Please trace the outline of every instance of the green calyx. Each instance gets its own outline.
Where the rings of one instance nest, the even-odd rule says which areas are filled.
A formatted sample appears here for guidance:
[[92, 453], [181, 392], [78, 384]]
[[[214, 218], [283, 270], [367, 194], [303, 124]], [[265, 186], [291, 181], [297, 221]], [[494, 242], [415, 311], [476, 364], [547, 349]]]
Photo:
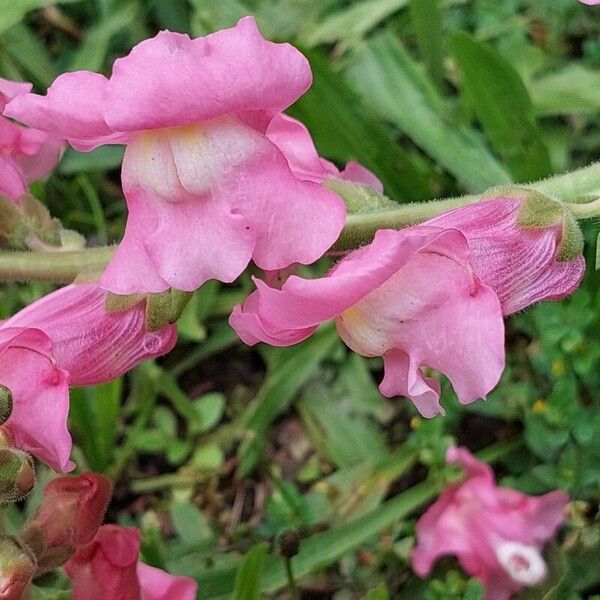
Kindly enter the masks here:
[[324, 186], [341, 197], [345, 203], [348, 214], [362, 214], [389, 208], [398, 207], [398, 204], [385, 196], [379, 194], [369, 186], [359, 184], [338, 179], [331, 179], [324, 182]]
[[20, 501], [30, 493], [35, 484], [35, 471], [33, 461], [30, 455], [20, 450], [12, 448], [0, 448], [0, 503], [8, 503]]
[[168, 325], [177, 321], [194, 292], [186, 292], [172, 288], [164, 292], [144, 295], [144, 294], [119, 295], [111, 293], [108, 293], [106, 298], [105, 307], [108, 312], [118, 312], [129, 309], [145, 300], [146, 304], [145, 317], [145, 323], [147, 331], [157, 331]]
[[13, 399], [11, 390], [6, 386], [0, 383], [0, 425], [5, 424], [12, 412], [13, 404]]
[[561, 234], [556, 256], [557, 261], [570, 261], [582, 255], [584, 246], [584, 238], [576, 218], [570, 209], [569, 205], [550, 198], [536, 191], [513, 186], [508, 186], [491, 189], [483, 199], [502, 197], [522, 199], [522, 203], [517, 220], [518, 225], [524, 229], [543, 229], [551, 227], [561, 227]]

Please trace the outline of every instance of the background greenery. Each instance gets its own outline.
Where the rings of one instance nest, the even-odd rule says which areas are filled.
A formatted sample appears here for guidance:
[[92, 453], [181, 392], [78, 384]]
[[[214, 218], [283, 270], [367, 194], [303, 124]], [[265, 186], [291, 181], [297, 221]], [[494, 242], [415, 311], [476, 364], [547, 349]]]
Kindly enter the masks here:
[[[300, 346], [281, 350], [243, 347], [226, 323], [229, 310], [250, 288], [247, 276], [234, 286], [207, 283], [195, 296], [180, 323], [180, 342], [172, 354], [109, 384], [73, 391], [71, 417], [78, 468], [102, 471], [115, 479], [115, 494], [108, 518], [142, 527], [145, 562], [199, 579], [199, 599], [291, 597], [281, 546], [290, 546], [290, 531], [302, 540], [292, 566], [302, 598], [465, 600], [481, 599], [481, 587], [458, 570], [455, 560], [442, 561], [428, 582], [413, 576], [408, 561], [416, 518], [447, 475], [443, 453], [454, 440], [493, 461], [502, 483], [535, 495], [560, 487], [574, 498], [565, 535], [549, 550], [553, 576], [546, 586], [521, 597], [569, 600], [600, 595], [600, 393], [600, 293], [592, 266], [581, 289], [566, 302], [542, 304], [508, 320], [508, 367], [497, 390], [484, 402], [461, 408], [445, 385], [446, 417], [425, 421], [405, 399], [384, 400], [376, 390], [382, 363], [349, 353], [329, 326]], [[308, 125], [322, 154], [340, 164], [355, 158], [380, 176], [389, 196], [400, 202], [478, 191], [500, 183], [528, 181], [583, 165], [600, 157], [600, 11], [571, 0], [75, 0], [0, 0], [0, 75], [30, 81], [42, 92], [60, 72], [76, 69], [109, 71], [113, 60], [162, 27], [198, 36], [235, 23], [241, 15], [255, 14], [265, 37], [291, 41], [309, 56], [314, 74], [314, 87], [289, 111]], [[120, 148], [104, 147], [85, 155], [68, 149], [56, 174], [32, 189], [68, 227], [82, 231], [94, 245], [119, 240], [126, 212], [119, 183]], [[43, 284], [10, 285], [1, 290], [0, 316], [4, 317], [51, 289]], [[15, 529], [38, 500], [39, 490], [24, 507], [8, 511], [9, 525]], [[64, 587], [64, 578], [56, 575], [38, 583], [48, 591]], [[590, 242], [595, 226], [585, 228]]]

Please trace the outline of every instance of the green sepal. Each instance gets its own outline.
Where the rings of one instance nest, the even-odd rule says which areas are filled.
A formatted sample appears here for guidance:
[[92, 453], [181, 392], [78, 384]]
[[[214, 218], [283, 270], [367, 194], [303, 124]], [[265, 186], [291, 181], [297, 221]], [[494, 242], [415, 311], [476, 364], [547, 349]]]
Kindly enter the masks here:
[[331, 179], [324, 182], [323, 186], [334, 192], [342, 198], [346, 206], [348, 214], [362, 214], [389, 208], [397, 208], [399, 204], [378, 193], [372, 187], [338, 179]]
[[0, 448], [0, 503], [10, 503], [19, 501], [26, 497], [31, 491], [35, 484], [35, 472], [33, 460], [30, 455], [23, 451], [13, 448]]
[[13, 398], [11, 390], [3, 384], [0, 384], [0, 425], [2, 425], [7, 421], [10, 416], [12, 412], [13, 404]]
[[176, 322], [181, 315], [185, 307], [192, 296], [194, 292], [186, 292], [172, 288], [167, 291], [155, 294], [148, 294], [146, 302], [146, 328], [150, 331], [157, 331], [169, 324]]

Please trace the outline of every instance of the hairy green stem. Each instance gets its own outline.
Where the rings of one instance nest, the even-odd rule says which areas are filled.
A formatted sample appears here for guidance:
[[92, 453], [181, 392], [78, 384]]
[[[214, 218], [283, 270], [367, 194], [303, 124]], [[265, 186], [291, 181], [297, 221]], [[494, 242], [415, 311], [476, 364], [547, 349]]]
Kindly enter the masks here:
[[[78, 276], [101, 271], [108, 262], [114, 251], [114, 246], [105, 246], [77, 251], [55, 252], [0, 252], [0, 281], [46, 281], [58, 283], [70, 283]], [[481, 196], [470, 195], [417, 203], [404, 204], [394, 208], [349, 215], [342, 234], [332, 248], [332, 253], [353, 249], [370, 241], [377, 230], [383, 228], [399, 228], [422, 222], [452, 209], [479, 201]], [[600, 162], [580, 169], [523, 186], [570, 204], [573, 212], [579, 220], [600, 216]]]

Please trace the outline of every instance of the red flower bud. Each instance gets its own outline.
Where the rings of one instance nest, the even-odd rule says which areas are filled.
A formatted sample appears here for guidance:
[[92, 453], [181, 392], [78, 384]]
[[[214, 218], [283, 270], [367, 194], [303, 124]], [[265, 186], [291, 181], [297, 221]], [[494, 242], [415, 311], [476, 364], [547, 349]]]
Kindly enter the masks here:
[[69, 547], [74, 549], [91, 541], [96, 534], [103, 520], [111, 495], [111, 482], [105, 477], [95, 473], [85, 473], [78, 476], [65, 476], [54, 479], [44, 488], [44, 499], [34, 521], [31, 525], [40, 528], [43, 532], [44, 541], [47, 548]]

